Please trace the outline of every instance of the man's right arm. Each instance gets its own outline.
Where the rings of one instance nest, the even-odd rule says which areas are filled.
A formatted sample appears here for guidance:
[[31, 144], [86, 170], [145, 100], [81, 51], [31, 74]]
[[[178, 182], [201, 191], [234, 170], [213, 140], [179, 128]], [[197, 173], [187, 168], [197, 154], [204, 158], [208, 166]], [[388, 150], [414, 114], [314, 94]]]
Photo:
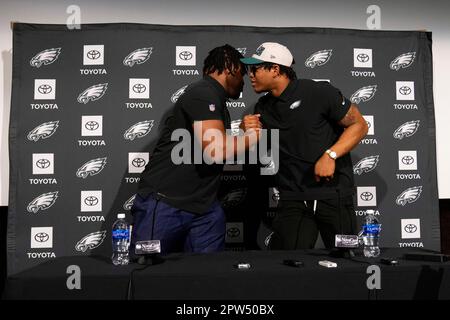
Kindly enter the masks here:
[[261, 125], [258, 115], [246, 115], [243, 121], [245, 130], [244, 135], [233, 136], [226, 134], [224, 124], [222, 120], [211, 120], [195, 121], [193, 125], [194, 133], [197, 142], [201, 142], [202, 152], [203, 150], [205, 154], [210, 156], [212, 162], [222, 163], [228, 159], [232, 159], [236, 156], [241, 154], [257, 143], [261, 134]]

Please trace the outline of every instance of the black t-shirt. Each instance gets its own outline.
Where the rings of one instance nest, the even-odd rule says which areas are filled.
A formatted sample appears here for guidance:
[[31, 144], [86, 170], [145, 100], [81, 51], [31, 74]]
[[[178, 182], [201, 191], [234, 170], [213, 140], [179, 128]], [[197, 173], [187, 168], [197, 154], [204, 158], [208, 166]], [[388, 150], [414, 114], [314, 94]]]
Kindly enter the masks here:
[[[230, 129], [230, 117], [226, 105], [227, 97], [224, 88], [213, 78], [206, 76], [201, 80], [190, 85], [176, 103], [172, 112], [166, 122], [150, 160], [141, 176], [138, 193], [144, 195], [154, 192], [160, 193], [162, 200], [175, 208], [199, 214], [205, 213], [211, 206], [217, 198], [217, 194], [220, 184], [220, 176], [223, 170], [223, 165], [217, 164], [194, 164], [194, 144], [199, 142], [194, 138], [193, 125], [194, 121], [213, 120], [223, 120], [225, 129]], [[171, 158], [172, 149], [181, 142], [171, 140], [172, 132], [177, 129], [186, 129], [189, 133], [191, 144], [191, 164], [174, 164]]]
[[274, 97], [269, 93], [259, 99], [255, 107], [255, 113], [260, 113], [263, 127], [267, 129], [279, 129], [279, 161], [278, 172], [275, 177], [275, 184], [279, 188], [281, 199], [288, 194], [300, 200], [312, 200], [336, 198], [339, 192], [341, 196], [352, 194], [354, 190], [354, 186], [352, 162], [349, 153], [336, 160], [336, 167], [334, 178], [329, 181], [316, 182], [314, 172], [315, 163], [323, 154], [328, 149], [338, 140], [344, 129], [338, 122], [344, 118], [352, 103], [342, 95], [340, 91], [328, 83], [304, 79], [291, 81], [279, 97]]

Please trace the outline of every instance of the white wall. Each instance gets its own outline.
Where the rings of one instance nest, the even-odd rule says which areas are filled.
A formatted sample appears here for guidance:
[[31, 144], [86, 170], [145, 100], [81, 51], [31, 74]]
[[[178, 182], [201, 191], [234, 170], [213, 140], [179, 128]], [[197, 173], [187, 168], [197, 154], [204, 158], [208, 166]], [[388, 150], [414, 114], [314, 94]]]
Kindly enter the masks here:
[[448, 74], [450, 70], [450, 0], [432, 0], [426, 1], [416, 0], [380, 1], [348, 0], [344, 1], [312, 0], [295, 1], [281, 0], [231, 0], [225, 1], [203, 0], [178, 0], [174, 1], [164, 0], [123, 0], [117, 1], [95, 0], [62, 1], [38, 0], [0, 0], [0, 50], [1, 54], [0, 73], [0, 205], [8, 205], [9, 162], [8, 147], [8, 128], [10, 110], [12, 47], [12, 33], [10, 25], [11, 21], [20, 22], [65, 24], [69, 15], [65, 10], [71, 5], [78, 5], [81, 10], [81, 23], [104, 23], [123, 22], [157, 24], [194, 25], [237, 25], [287, 27], [323, 27], [367, 29], [367, 20], [371, 14], [365, 13], [369, 5], [378, 5], [381, 10], [381, 30], [425, 30], [433, 32], [434, 86], [437, 137], [437, 154], [439, 198], [450, 198], [450, 153], [450, 148], [445, 141], [450, 135], [450, 101], [450, 90], [446, 87]]

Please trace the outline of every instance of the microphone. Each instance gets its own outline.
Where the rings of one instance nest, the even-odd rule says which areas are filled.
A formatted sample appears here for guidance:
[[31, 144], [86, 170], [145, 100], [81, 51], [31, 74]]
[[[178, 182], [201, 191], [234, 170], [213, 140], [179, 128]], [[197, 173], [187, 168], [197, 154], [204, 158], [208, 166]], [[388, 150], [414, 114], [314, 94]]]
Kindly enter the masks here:
[[137, 241], [135, 245], [135, 256], [136, 254], [138, 264], [145, 265], [153, 265], [162, 263], [165, 260], [160, 256], [161, 250], [161, 245], [160, 240], [146, 240], [142, 241]]

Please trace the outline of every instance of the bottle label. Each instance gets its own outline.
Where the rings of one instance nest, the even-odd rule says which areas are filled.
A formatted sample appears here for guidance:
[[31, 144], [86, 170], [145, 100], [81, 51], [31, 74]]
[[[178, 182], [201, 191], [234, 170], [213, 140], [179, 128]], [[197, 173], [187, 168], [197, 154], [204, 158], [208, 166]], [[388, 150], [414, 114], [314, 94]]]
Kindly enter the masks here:
[[121, 229], [117, 230], [113, 230], [112, 234], [112, 238], [115, 239], [119, 240], [120, 239], [124, 239], [128, 240], [129, 238], [129, 230], [127, 229]]
[[365, 224], [364, 227], [364, 233], [367, 235], [377, 235], [380, 233], [381, 229], [381, 224]]

